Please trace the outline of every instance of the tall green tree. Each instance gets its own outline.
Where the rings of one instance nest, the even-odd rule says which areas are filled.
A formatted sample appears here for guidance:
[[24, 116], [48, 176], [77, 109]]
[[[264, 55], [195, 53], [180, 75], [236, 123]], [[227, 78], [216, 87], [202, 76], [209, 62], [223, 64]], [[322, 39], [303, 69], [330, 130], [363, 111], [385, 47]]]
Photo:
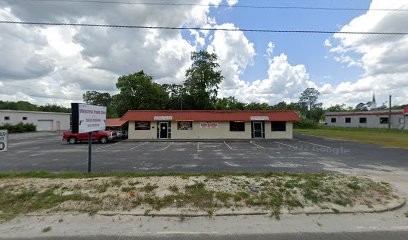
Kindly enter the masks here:
[[299, 104], [302, 106], [301, 113], [307, 116], [307, 118], [317, 121], [319, 121], [322, 117], [323, 116], [322, 103], [319, 103], [318, 101], [320, 94], [318, 90], [314, 88], [307, 88], [307, 89], [303, 91], [300, 97], [299, 102]]
[[160, 85], [154, 82], [151, 76], [147, 75], [142, 71], [140, 71], [135, 73], [119, 77], [116, 86], [120, 91], [116, 98], [117, 104], [117, 111], [120, 116], [124, 114], [128, 110], [160, 110], [165, 109], [168, 99], [168, 95]]
[[117, 113], [117, 108], [116, 108], [113, 96], [106, 92], [100, 93], [102, 92], [92, 91], [87, 91], [87, 92], [83, 94], [83, 99], [85, 103], [94, 105], [105, 106], [107, 107], [107, 117], [110, 118], [120, 117]]
[[109, 105], [112, 101], [112, 96], [108, 93], [102, 93], [95, 91], [87, 91], [87, 92], [83, 94], [83, 100], [88, 104], [98, 105], [103, 106], [109, 106]]
[[185, 90], [183, 85], [177, 84], [162, 84], [161, 86], [164, 91], [168, 94], [168, 101], [166, 105], [166, 109], [173, 110], [182, 110], [183, 108], [183, 98], [185, 95]]
[[186, 72], [186, 79], [184, 83], [186, 94], [184, 98], [186, 104], [186, 108], [193, 109], [200, 109], [204, 110], [209, 109], [214, 109], [214, 105], [216, 101], [218, 93], [219, 85], [222, 81], [224, 77], [222, 75], [217, 62], [217, 55], [214, 53], [209, 53], [205, 51], [201, 51], [197, 52], [193, 52], [191, 55], [192, 65]]

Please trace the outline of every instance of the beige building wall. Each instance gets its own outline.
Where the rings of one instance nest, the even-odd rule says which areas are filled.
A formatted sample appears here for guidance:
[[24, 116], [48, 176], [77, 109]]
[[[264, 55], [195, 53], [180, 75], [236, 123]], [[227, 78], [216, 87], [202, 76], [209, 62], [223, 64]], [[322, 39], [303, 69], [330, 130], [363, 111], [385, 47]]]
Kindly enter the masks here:
[[[171, 139], [186, 139], [184, 140], [204, 139], [252, 139], [251, 134], [251, 122], [245, 122], [245, 132], [231, 132], [229, 122], [218, 122], [218, 128], [200, 128], [200, 122], [193, 122], [193, 130], [177, 130], [177, 122], [171, 122]], [[157, 122], [151, 122], [150, 130], [135, 130], [135, 122], [130, 121], [128, 135], [129, 139], [140, 140], [153, 140], [157, 139]], [[286, 122], [286, 132], [271, 132], [271, 122], [265, 122], [265, 139], [293, 139], [293, 122]]]
[[177, 130], [177, 122], [172, 122], [172, 138], [175, 139], [251, 139], [251, 123], [246, 121], [245, 126], [245, 132], [230, 132], [230, 122], [218, 122], [218, 128], [200, 128], [200, 122], [193, 122], [193, 130]]
[[271, 122], [265, 122], [265, 138], [268, 139], [292, 139], [293, 137], [293, 123], [291, 122], [286, 122], [286, 131], [278, 131], [272, 132], [271, 126]]
[[128, 130], [128, 139], [141, 140], [150, 140], [157, 139], [157, 131], [156, 126], [157, 128], [157, 122], [151, 122], [150, 125], [150, 130], [135, 130], [135, 123], [134, 121], [130, 121], [129, 123]]

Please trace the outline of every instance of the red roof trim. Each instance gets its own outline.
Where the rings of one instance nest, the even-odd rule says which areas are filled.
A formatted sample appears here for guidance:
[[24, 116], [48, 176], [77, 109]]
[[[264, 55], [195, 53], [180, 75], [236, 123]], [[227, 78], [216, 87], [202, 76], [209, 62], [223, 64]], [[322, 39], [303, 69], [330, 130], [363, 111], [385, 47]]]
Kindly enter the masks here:
[[404, 107], [404, 114], [408, 115], [408, 107]]
[[153, 111], [155, 110], [130, 110], [120, 119], [126, 121], [157, 121], [153, 118], [156, 116], [171, 116], [173, 121], [242, 121], [252, 121], [251, 118], [255, 116], [262, 117], [267, 117], [270, 119], [267, 121], [284, 121], [293, 122], [299, 120], [299, 116], [293, 111], [264, 111], [242, 110], [173, 110]]
[[[385, 113], [385, 112], [383, 113], [358, 113], [342, 114], [326, 114], [327, 117], [346, 116], [371, 116], [375, 115], [380, 116], [388, 116], [389, 114], [390, 113]], [[391, 115], [400, 115], [403, 113], [399, 112], [392, 112]]]
[[121, 118], [110, 118], [106, 119], [106, 124], [104, 124], [108, 127], [120, 127], [126, 123], [128, 121], [121, 120]]

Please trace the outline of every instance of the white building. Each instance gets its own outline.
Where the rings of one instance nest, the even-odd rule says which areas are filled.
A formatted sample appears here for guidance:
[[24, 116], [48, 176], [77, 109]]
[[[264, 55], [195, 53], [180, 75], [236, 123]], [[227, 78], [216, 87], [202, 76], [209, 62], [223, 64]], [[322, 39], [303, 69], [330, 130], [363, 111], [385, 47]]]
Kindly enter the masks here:
[[388, 128], [390, 122], [390, 127], [394, 129], [408, 129], [408, 107], [403, 110], [392, 110], [390, 115], [389, 110], [375, 111], [351, 112], [329, 112], [325, 114], [325, 122], [327, 126], [338, 127], [345, 127], [378, 128]]
[[31, 123], [37, 126], [37, 131], [51, 131], [70, 130], [71, 113], [49, 112], [22, 111], [16, 110], [0, 110], [0, 125], [9, 124], [14, 125], [20, 123]]

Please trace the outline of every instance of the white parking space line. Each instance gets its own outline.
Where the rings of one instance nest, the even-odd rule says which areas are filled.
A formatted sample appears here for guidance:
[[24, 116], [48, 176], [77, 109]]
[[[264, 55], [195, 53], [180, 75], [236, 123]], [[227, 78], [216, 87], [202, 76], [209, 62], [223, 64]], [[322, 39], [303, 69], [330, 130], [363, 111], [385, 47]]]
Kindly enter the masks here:
[[198, 142], [197, 145], [197, 150], [200, 150], [200, 142]]
[[290, 145], [282, 143], [277, 141], [273, 141], [273, 142], [286, 146], [290, 148], [295, 148], [295, 146]]
[[169, 143], [164, 149], [163, 147], [162, 151], [168, 150], [167, 149], [172, 145], [173, 145], [174, 142]]
[[148, 144], [148, 142], [143, 142], [145, 143], [142, 143], [133, 147], [129, 149], [130, 150], [128, 151], [133, 150], [141, 146]]
[[318, 144], [308, 142], [299, 140], [295, 140], [298, 142], [300, 142], [313, 145], [326, 148], [331, 148], [331, 147]]
[[239, 166], [241, 165], [230, 162], [225, 161], [224, 163], [229, 166], [234, 167], [241, 167]]
[[264, 147], [257, 144], [251, 141], [250, 142], [250, 143], [256, 146], [256, 147], [264, 149]]
[[225, 142], [227, 141], [224, 141], [224, 143], [230, 150], [234, 150], [233, 149], [230, 145]]
[[112, 147], [121, 143], [119, 142], [116, 143], [107, 145], [107, 146], [100, 147], [95, 150], [96, 151], [97, 151], [108, 148]]

